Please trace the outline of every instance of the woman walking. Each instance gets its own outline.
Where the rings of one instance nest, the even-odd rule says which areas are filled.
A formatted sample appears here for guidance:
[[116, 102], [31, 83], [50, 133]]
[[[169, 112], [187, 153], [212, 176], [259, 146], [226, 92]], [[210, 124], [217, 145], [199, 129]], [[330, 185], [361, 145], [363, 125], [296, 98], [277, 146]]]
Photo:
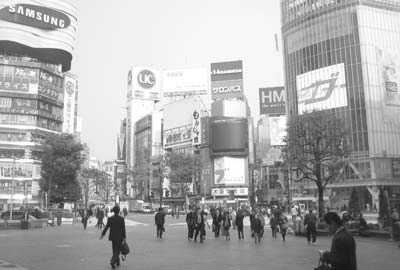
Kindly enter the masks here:
[[226, 240], [230, 240], [230, 234], [229, 230], [231, 226], [231, 219], [230, 215], [228, 211], [225, 211], [223, 219], [223, 224]]
[[279, 221], [280, 230], [282, 235], [283, 242], [285, 242], [285, 238], [287, 233], [288, 225], [288, 220], [286, 216], [282, 213]]

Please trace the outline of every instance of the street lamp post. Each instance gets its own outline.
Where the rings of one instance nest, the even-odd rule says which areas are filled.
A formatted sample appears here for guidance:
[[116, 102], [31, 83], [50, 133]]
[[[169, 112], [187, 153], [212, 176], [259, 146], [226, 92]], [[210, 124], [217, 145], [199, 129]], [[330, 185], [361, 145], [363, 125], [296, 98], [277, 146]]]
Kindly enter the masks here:
[[14, 155], [13, 157], [13, 166], [11, 170], [12, 175], [11, 192], [11, 199], [10, 203], [11, 207], [10, 212], [10, 220], [12, 220], [13, 212], [13, 203], [14, 187], [15, 171], [14, 171], [16, 160]]

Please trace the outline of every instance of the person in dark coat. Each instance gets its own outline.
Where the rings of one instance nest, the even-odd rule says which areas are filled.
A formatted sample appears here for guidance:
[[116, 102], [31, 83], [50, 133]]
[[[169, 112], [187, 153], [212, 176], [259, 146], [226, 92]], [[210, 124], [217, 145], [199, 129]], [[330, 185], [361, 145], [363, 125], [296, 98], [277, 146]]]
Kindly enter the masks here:
[[309, 245], [312, 238], [312, 243], [315, 243], [316, 241], [316, 228], [317, 218], [311, 209], [309, 212], [305, 217], [304, 222], [304, 224], [306, 228], [307, 238], [308, 243]]
[[110, 228], [109, 241], [112, 241], [112, 247], [113, 255], [110, 262], [112, 269], [116, 269], [117, 266], [120, 266], [120, 257], [119, 257], [122, 247], [123, 241], [126, 241], [126, 234], [124, 218], [119, 215], [120, 210], [119, 206], [114, 206], [113, 211], [114, 215], [108, 218], [107, 223], [101, 235], [100, 240], [104, 237], [108, 229]]
[[253, 220], [253, 231], [254, 235], [255, 243], [260, 243], [261, 234], [262, 226], [261, 220], [259, 215], [255, 215], [255, 216]]
[[220, 235], [220, 231], [221, 225], [223, 219], [222, 215], [221, 215], [219, 210], [216, 210], [216, 211], [213, 216], [213, 222], [212, 224], [214, 228], [215, 236], [217, 239]]
[[159, 211], [156, 213], [155, 218], [155, 223], [157, 227], [157, 238], [162, 238], [162, 234], [165, 230], [164, 228], [165, 220], [165, 216], [164, 212], [162, 208], [159, 208]]
[[278, 222], [277, 218], [273, 215], [271, 215], [270, 221], [270, 225], [272, 233], [272, 237], [275, 238], [277, 238], [277, 230]]
[[186, 216], [186, 221], [188, 228], [188, 240], [193, 240], [194, 233], [196, 221], [196, 215], [193, 209], [194, 208], [190, 208], [190, 209]]
[[235, 220], [238, 232], [238, 236], [239, 240], [242, 239], [244, 239], [243, 226], [243, 222], [244, 216], [241, 210], [239, 211], [238, 212], [236, 216], [236, 220]]
[[353, 237], [348, 233], [344, 227], [340, 218], [337, 214], [333, 212], [328, 212], [324, 217], [325, 222], [328, 224], [329, 232], [333, 237], [330, 251], [325, 251], [322, 255], [322, 260], [327, 263], [331, 265], [333, 270], [357, 270], [356, 255], [356, 245]]

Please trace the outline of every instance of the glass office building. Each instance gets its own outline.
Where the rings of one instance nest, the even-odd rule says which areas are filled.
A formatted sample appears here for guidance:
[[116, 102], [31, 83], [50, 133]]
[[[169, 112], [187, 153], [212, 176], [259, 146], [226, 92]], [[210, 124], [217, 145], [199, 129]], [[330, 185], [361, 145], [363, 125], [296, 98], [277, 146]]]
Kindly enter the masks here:
[[[281, 0], [282, 37], [284, 45], [285, 83], [287, 91], [287, 109], [288, 117], [315, 109], [329, 110], [344, 120], [351, 134], [349, 140], [352, 147], [352, 152], [349, 166], [344, 170], [342, 177], [329, 186], [328, 193], [332, 208], [337, 206], [348, 199], [351, 189], [356, 186], [364, 207], [368, 208], [378, 204], [378, 186], [386, 186], [394, 202], [400, 194], [400, 49], [400, 0]], [[305, 184], [303, 193], [313, 194], [312, 184]]]

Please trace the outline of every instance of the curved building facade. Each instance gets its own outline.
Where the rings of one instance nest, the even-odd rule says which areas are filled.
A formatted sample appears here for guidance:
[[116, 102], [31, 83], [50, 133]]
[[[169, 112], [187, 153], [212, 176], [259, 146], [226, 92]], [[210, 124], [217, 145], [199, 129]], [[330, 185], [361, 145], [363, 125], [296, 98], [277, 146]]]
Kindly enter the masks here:
[[[282, 35], [284, 44], [285, 84], [287, 91], [287, 109], [288, 117], [315, 109], [329, 110], [344, 119], [351, 134], [349, 139], [352, 146], [350, 165], [345, 169], [342, 178], [329, 186], [330, 203], [335, 207], [348, 199], [351, 188], [357, 187], [364, 207], [372, 207], [378, 204], [378, 195], [377, 186], [386, 186], [394, 202], [400, 194], [400, 104], [400, 51], [398, 45], [400, 41], [400, 1], [387, 0], [281, 0]], [[305, 188], [312, 194], [311, 185], [306, 184]]]
[[[10, 207], [11, 201], [11, 194], [13, 194], [13, 205], [18, 206], [25, 204], [37, 205], [41, 203], [41, 196], [39, 186], [41, 161], [44, 139], [48, 134], [62, 132], [64, 119], [69, 126], [64, 130], [70, 132], [74, 127], [75, 111], [76, 83], [76, 78], [63, 72], [70, 70], [76, 27], [76, 9], [74, 0], [60, 0], [50, 1], [46, 0], [17, 2], [5, 0], [0, 2], [0, 210], [4, 210]], [[64, 115], [64, 97], [68, 97], [66, 109], [67, 114]]]

